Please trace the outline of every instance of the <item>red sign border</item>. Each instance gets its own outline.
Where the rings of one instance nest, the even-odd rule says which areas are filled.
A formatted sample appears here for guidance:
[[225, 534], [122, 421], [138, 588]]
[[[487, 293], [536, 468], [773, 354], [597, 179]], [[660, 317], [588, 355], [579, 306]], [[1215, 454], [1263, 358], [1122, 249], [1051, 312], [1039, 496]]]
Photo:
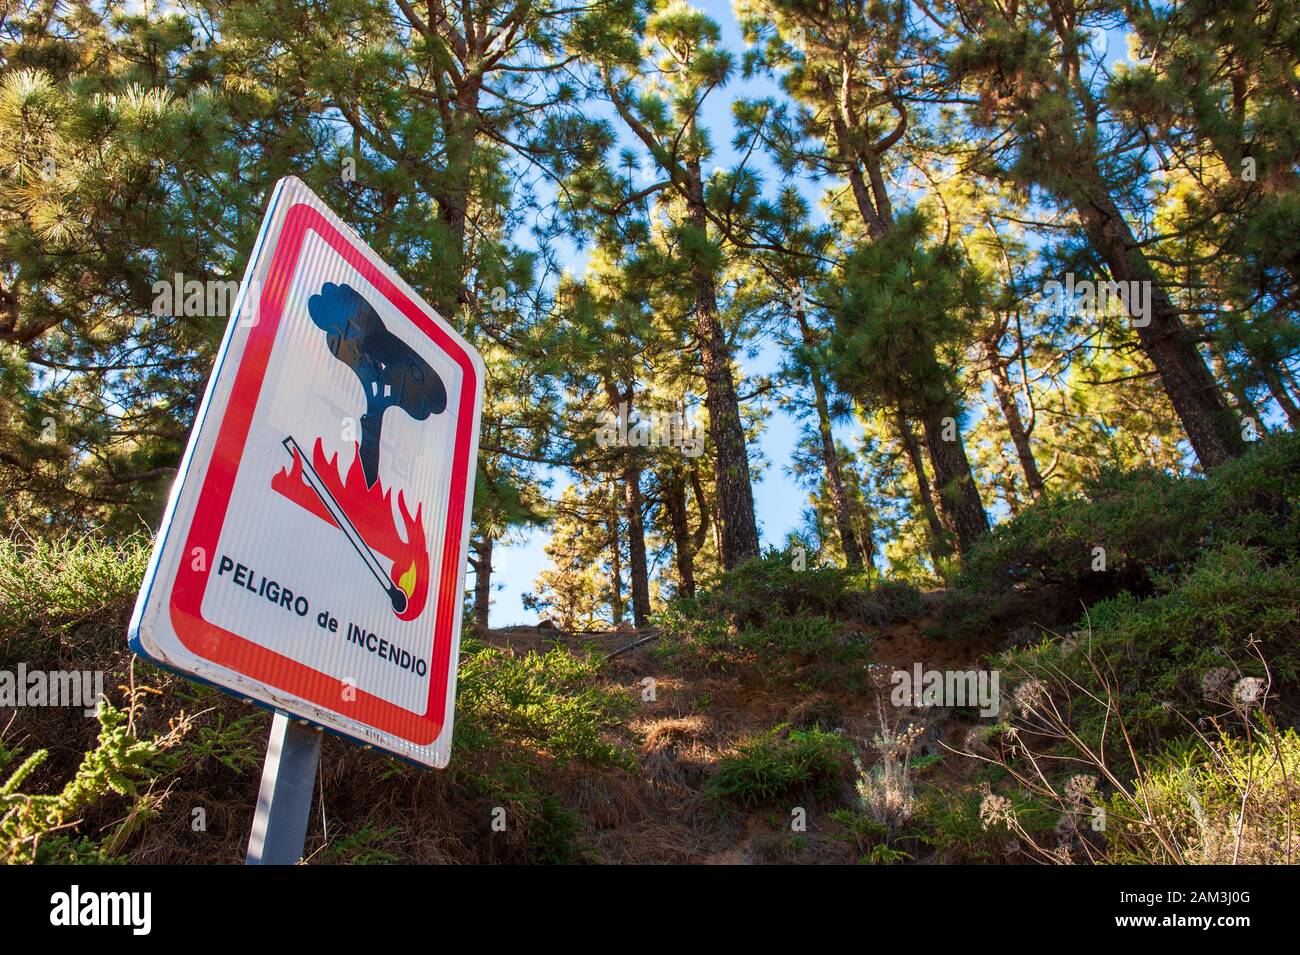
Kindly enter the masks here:
[[436, 741], [444, 724], [460, 575], [461, 541], [475, 406], [480, 381], [470, 355], [370, 261], [366, 251], [341, 233], [318, 209], [299, 201], [287, 210], [259, 302], [258, 321], [251, 327], [208, 463], [187, 538], [185, 553], [215, 554], [287, 295], [308, 231], [313, 231], [455, 361], [462, 372], [450, 492], [435, 615], [428, 705], [425, 714], [417, 714], [356, 687], [354, 700], [343, 699], [341, 680], [266, 648], [204, 619], [200, 609], [211, 575], [210, 568], [198, 572], [182, 558], [172, 585], [169, 604], [172, 625], [182, 644], [196, 656], [421, 747]]

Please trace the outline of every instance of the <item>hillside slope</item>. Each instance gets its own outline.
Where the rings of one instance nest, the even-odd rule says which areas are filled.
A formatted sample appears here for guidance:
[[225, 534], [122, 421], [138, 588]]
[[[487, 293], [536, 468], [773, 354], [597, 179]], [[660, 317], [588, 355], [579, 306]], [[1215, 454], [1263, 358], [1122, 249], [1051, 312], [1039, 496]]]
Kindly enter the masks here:
[[[309, 864], [408, 862], [820, 862], [1289, 861], [1300, 846], [1293, 824], [1300, 753], [1294, 729], [1300, 695], [1300, 520], [1300, 442], [1285, 435], [1205, 479], [1176, 480], [1154, 472], [1109, 476], [1075, 499], [1047, 498], [991, 534], [948, 588], [927, 592], [834, 569], [795, 570], [781, 553], [744, 565], [695, 598], [668, 605], [648, 642], [613, 656], [635, 633], [573, 634], [528, 627], [465, 635], [452, 767], [429, 773], [327, 737], [306, 855]], [[147, 553], [147, 540], [40, 543], [15, 538], [0, 547], [0, 670], [101, 670], [112, 707], [96, 719], [69, 707], [7, 706], [0, 721], [0, 856], [11, 862], [104, 861], [237, 864], [244, 855], [270, 715], [131, 658], [123, 634]], [[978, 701], [899, 700], [897, 687], [919, 665], [923, 671], [999, 674], [997, 712], [982, 714]]]

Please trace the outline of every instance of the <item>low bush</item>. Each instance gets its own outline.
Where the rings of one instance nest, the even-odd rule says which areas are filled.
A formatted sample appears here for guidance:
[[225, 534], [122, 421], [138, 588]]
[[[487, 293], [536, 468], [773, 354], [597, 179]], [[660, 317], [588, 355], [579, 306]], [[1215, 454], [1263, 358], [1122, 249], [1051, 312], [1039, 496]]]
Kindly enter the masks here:
[[775, 616], [792, 617], [801, 615], [844, 617], [852, 608], [855, 593], [861, 590], [861, 575], [848, 570], [830, 567], [809, 567], [797, 570], [789, 553], [771, 551], [763, 557], [751, 559], [723, 575], [714, 587], [701, 593], [694, 601], [698, 610], [708, 614], [725, 616], [737, 628], [761, 623]]
[[1115, 718], [1102, 703], [1109, 683], [1129, 733], [1140, 746], [1150, 750], [1186, 732], [1188, 723], [1232, 709], [1225, 697], [1242, 678], [1265, 676], [1263, 659], [1271, 666], [1273, 706], [1292, 715], [1300, 702], [1300, 560], [1270, 566], [1258, 550], [1230, 545], [1205, 554], [1185, 575], [1156, 578], [1157, 595], [1142, 600], [1126, 593], [1095, 606], [1073, 635], [1002, 655], [994, 665], [1020, 680], [1036, 680], [1048, 688], [1074, 688], [1073, 724], [1090, 744], [1098, 745], [1108, 720]]
[[828, 795], [842, 785], [852, 746], [841, 735], [815, 727], [805, 731], [791, 729], [786, 723], [742, 742], [734, 753], [721, 758], [704, 790], [717, 800], [741, 807], [754, 807], [778, 798], [804, 792], [816, 796]]
[[579, 656], [560, 648], [518, 655], [468, 639], [463, 642], [457, 694], [456, 746], [471, 749], [508, 745], [532, 750], [562, 763], [576, 759], [597, 765], [631, 766], [631, 753], [619, 740], [625, 718], [635, 705], [630, 695], [604, 689], [599, 684], [600, 658], [594, 654]]
[[1158, 591], [1158, 583], [1188, 572], [1205, 551], [1234, 545], [1254, 549], [1267, 565], [1300, 557], [1300, 435], [1284, 433], [1269, 436], [1242, 457], [1217, 468], [1204, 478], [1179, 478], [1160, 471], [1104, 472], [1077, 493], [1047, 495], [986, 535], [966, 556], [955, 586], [941, 598], [932, 635], [961, 639], [1031, 620], [1050, 625], [1062, 624], [1078, 609], [1127, 592], [1138, 599]]
[[[48, 750], [37, 750], [19, 761], [21, 753], [0, 743], [0, 771], [12, 768], [0, 789], [0, 863], [102, 863], [116, 861], [125, 841], [152, 810], [154, 799], [141, 787], [156, 776], [176, 769], [166, 751], [172, 741], [158, 738], [138, 739], [132, 731], [129, 711], [119, 710], [105, 702], [98, 711], [100, 730], [96, 746], [85, 754], [74, 776], [59, 791], [48, 794], [25, 793], [21, 790], [48, 758]], [[86, 809], [115, 796], [127, 801], [129, 808], [124, 817], [104, 833], [75, 833]]]
[[926, 604], [920, 592], [906, 583], [883, 582], [866, 592], [861, 574], [837, 568], [792, 569], [790, 555], [772, 551], [762, 559], [752, 559], [721, 578], [713, 588], [672, 602], [657, 620], [663, 633], [655, 652], [676, 665], [689, 669], [718, 670], [756, 664], [785, 673], [810, 666], [839, 671], [807, 674], [813, 683], [846, 676], [844, 666], [867, 656], [873, 630], [925, 614]]
[[558, 864], [586, 861], [590, 852], [580, 839], [581, 826], [577, 815], [551, 791], [557, 773], [572, 763], [613, 771], [634, 766], [632, 751], [625, 743], [626, 721], [635, 704], [630, 694], [602, 687], [602, 659], [597, 653], [575, 654], [559, 647], [519, 655], [487, 645], [468, 635], [462, 641], [455, 733], [457, 759], [452, 765], [457, 779], [477, 798], [487, 798], [506, 815], [505, 860]]
[[0, 665], [16, 659], [32, 659], [56, 644], [64, 633], [87, 621], [112, 624], [105, 629], [123, 644], [125, 639], [124, 623], [120, 618], [133, 604], [151, 553], [151, 541], [143, 535], [133, 535], [115, 543], [94, 537], [56, 539], [47, 541], [16, 535], [0, 540], [0, 632], [6, 637], [0, 647]]
[[[1034, 583], [1063, 585], [1082, 595], [1109, 588], [1141, 589], [1155, 577], [1188, 569], [1204, 549], [1233, 543], [1258, 548], [1273, 558], [1294, 556], [1300, 543], [1300, 435], [1288, 432], [1269, 436], [1241, 458], [1217, 468], [1204, 478], [1179, 478], [1160, 471], [1104, 472], [1077, 494], [1050, 494], [987, 534], [966, 557], [958, 582], [959, 589], [988, 591]], [[1094, 569], [1097, 547], [1104, 548], [1105, 572]]]

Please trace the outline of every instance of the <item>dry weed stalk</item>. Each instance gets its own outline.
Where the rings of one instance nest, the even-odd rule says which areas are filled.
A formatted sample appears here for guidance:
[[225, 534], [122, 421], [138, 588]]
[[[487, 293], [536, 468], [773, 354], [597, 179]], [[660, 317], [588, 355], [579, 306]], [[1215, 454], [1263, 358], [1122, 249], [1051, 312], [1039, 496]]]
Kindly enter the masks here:
[[[986, 788], [979, 815], [985, 828], [1002, 824], [1044, 863], [1070, 863], [1079, 849], [1093, 863], [1102, 853], [1082, 824], [1090, 815], [1094, 832], [1114, 823], [1136, 828], [1158, 844], [1168, 860], [1181, 864], [1218, 861], [1215, 823], [1206, 816], [1189, 775], [1182, 776], [1198, 832], [1195, 840], [1184, 839], [1156, 804], [1156, 780], [1140, 758], [1124, 716], [1114, 669], [1103, 648], [1094, 648], [1089, 619], [1084, 657], [1101, 690], [1095, 692], [1083, 686], [1050, 661], [1046, 668], [1061, 683], [1062, 706], [1039, 680], [1022, 669], [1028, 679], [1015, 690], [1013, 711], [996, 750], [987, 755], [968, 745], [962, 755], [994, 764], [1008, 773], [1022, 791], [1063, 813], [1055, 831], [1061, 841], [1054, 847], [1044, 846], [1021, 825], [1011, 800]], [[1286, 862], [1292, 862], [1294, 788], [1282, 749], [1282, 736], [1266, 708], [1272, 685], [1272, 674], [1253, 637], [1248, 644], [1265, 669], [1265, 678], [1241, 677], [1239, 667], [1207, 673], [1203, 686], [1232, 705], [1225, 714], [1208, 719], [1213, 738], [1170, 704], [1164, 705], [1189, 727], [1240, 796], [1233, 831], [1231, 862], [1235, 865], [1241, 858], [1251, 797], [1261, 775], [1280, 769], [1285, 796]], [[1104, 717], [1098, 744], [1094, 747], [1074, 730], [1069, 715], [1074, 707], [1074, 694], [1080, 694], [1101, 707]], [[1230, 735], [1220, 719], [1234, 715], [1244, 730], [1246, 779], [1240, 780], [1229, 764]], [[1274, 758], [1268, 766], [1257, 768], [1255, 754], [1261, 732]], [[1060, 787], [1051, 779], [1062, 766], [1080, 769]], [[1122, 749], [1118, 762], [1107, 752], [1108, 741], [1117, 736]], [[1097, 789], [1102, 781], [1115, 793], [1108, 805]]]
[[[914, 785], [910, 777], [911, 756], [924, 733], [924, 727], [916, 722], [906, 722], [900, 717], [892, 721], [886, 715], [882, 692], [877, 692], [876, 705], [879, 729], [871, 741], [859, 738], [853, 760], [857, 776], [855, 786], [861, 809], [878, 823], [894, 830], [912, 817], [915, 799]], [[869, 767], [865, 767], [860, 754], [869, 748], [878, 754], [878, 760]], [[878, 691], [882, 688], [873, 672], [873, 679]]]

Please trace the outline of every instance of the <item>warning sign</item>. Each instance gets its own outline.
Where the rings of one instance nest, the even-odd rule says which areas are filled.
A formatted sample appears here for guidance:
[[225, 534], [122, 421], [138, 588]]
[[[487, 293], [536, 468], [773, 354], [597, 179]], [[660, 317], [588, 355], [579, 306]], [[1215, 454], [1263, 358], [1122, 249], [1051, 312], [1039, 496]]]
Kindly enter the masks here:
[[481, 357], [297, 179], [277, 185], [182, 463], [131, 624], [131, 648], [160, 664], [424, 765], [444, 766], [449, 758], [457, 653], [484, 373]]

